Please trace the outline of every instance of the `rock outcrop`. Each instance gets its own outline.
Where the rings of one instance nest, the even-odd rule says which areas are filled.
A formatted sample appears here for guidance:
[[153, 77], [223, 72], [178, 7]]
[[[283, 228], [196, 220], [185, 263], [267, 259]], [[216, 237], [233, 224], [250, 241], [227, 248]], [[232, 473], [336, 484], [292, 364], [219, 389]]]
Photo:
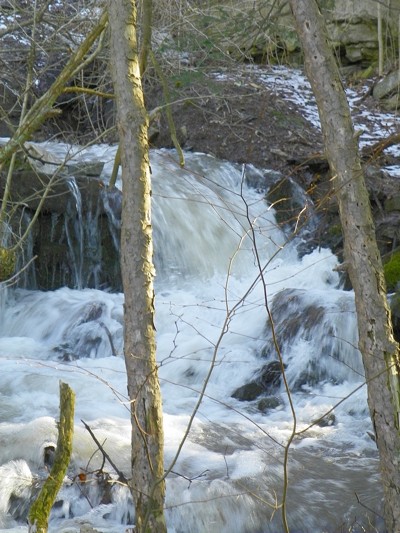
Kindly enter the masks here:
[[[39, 145], [26, 145], [26, 151], [19, 153], [12, 176], [11, 187], [7, 225], [9, 233], [7, 244], [8, 248], [16, 247], [18, 254], [17, 271], [29, 264], [29, 268], [21, 273], [20, 282], [27, 287], [48, 290], [66, 286], [73, 288], [106, 288], [119, 292], [122, 286], [119, 264], [119, 230], [121, 207], [121, 194], [118, 189], [105, 187], [101, 179], [102, 162], [63, 163], [44, 150], [38, 155]], [[19, 240], [37, 214], [37, 219], [25, 241], [19, 246]], [[7, 176], [7, 171], [0, 174], [0, 193], [3, 197]], [[32, 148], [36, 149], [32, 158], [27, 153], [32, 154]]]

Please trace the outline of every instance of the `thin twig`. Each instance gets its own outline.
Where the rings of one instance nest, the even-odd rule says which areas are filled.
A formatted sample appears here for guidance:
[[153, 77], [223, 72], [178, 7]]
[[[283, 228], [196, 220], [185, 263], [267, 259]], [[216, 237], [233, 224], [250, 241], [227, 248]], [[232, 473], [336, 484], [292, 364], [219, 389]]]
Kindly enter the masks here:
[[127, 484], [128, 484], [128, 481], [122, 471], [119, 470], [108, 454], [98, 440], [88, 424], [86, 424], [81, 418], [81, 421], [84, 426], [96, 444], [103, 455], [107, 460], [111, 466], [118, 475], [120, 480]]

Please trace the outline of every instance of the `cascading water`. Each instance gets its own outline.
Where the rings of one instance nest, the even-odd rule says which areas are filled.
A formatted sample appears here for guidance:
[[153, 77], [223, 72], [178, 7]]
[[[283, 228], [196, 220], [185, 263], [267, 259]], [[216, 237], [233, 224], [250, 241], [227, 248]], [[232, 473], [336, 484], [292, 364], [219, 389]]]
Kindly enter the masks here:
[[[72, 177], [66, 180], [67, 185], [74, 199], [74, 206], [72, 219], [73, 221], [72, 228], [69, 227], [68, 221], [65, 225], [65, 229], [68, 246], [70, 253], [70, 263], [72, 267], [77, 289], [83, 288], [82, 272], [83, 270], [83, 233], [82, 200], [80, 192], [74, 177]], [[77, 241], [77, 246], [74, 246], [73, 240]], [[71, 228], [72, 230], [73, 234], [71, 234]]]
[[[211, 364], [212, 376], [188, 438], [167, 482], [166, 513], [169, 531], [179, 533], [277, 533], [283, 531], [279, 505], [282, 496], [284, 449], [296, 421], [297, 435], [289, 453], [288, 517], [293, 532], [329, 531], [363, 531], [364, 524], [380, 523], [367, 509], [379, 509], [381, 496], [377, 467], [377, 455], [369, 419], [357, 340], [353, 295], [341, 290], [336, 258], [327, 250], [321, 249], [299, 258], [295, 246], [275, 224], [274, 215], [261, 194], [245, 186], [241, 169], [203, 154], [187, 154], [186, 167], [181, 170], [172, 151], [152, 152], [154, 237], [156, 268], [156, 328], [164, 410], [166, 467], [174, 457]], [[65, 288], [47, 292], [10, 289], [0, 291], [0, 353], [3, 371], [0, 375], [0, 527], [5, 531], [25, 531], [26, 510], [40, 480], [47, 474], [46, 453], [55, 447], [59, 380], [67, 381], [76, 392], [76, 426], [73, 457], [67, 477], [52, 516], [51, 531], [79, 531], [84, 524], [91, 524], [99, 531], [124, 532], [134, 516], [128, 489], [116, 481], [120, 472], [129, 478], [130, 458], [130, 428], [123, 353], [123, 296], [94, 289], [73, 290]], [[253, 401], [240, 401], [231, 395], [253, 380], [260, 382], [260, 371], [278, 358], [265, 303], [266, 297], [292, 392], [293, 414], [281, 381]], [[86, 421], [116, 465], [118, 473], [109, 465], [80, 421]], [[111, 148], [93, 147], [84, 156], [112, 161]], [[274, 408], [260, 400], [275, 398]]]

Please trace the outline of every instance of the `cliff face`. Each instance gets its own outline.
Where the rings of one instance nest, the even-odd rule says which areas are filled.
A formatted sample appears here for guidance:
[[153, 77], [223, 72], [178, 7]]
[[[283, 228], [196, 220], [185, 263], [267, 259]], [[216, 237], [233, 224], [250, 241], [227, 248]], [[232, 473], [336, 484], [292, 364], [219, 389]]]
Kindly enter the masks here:
[[[265, 0], [251, 1], [242, 2], [232, 9], [232, 4], [217, 2], [213, 9], [213, 25], [220, 30], [222, 25], [226, 45], [232, 55], [245, 54], [260, 61], [282, 58], [296, 63], [301, 60], [299, 43], [294, 28], [294, 24], [288, 3], [284, 0], [279, 1]], [[386, 4], [372, 0], [321, 0], [319, 3], [327, 24], [328, 34], [343, 64], [352, 64], [362, 62], [368, 63], [378, 59], [378, 17], [382, 22], [382, 43], [385, 49], [385, 60], [396, 58], [400, 9], [400, 0], [394, 0]], [[231, 17], [225, 16], [228, 9], [233, 11]], [[236, 23], [237, 28], [236, 37], [232, 31]]]
[[393, 43], [397, 43], [399, 14], [400, 14], [400, 0], [390, 1], [388, 7], [373, 0], [364, 0], [360, 2], [356, 0], [332, 0], [327, 2], [323, 2], [322, 11], [325, 17], [330, 38], [335, 45], [343, 48], [345, 58], [352, 63], [365, 60], [377, 59], [378, 47], [378, 20], [380, 16], [382, 23], [382, 33], [383, 45], [386, 50], [386, 54], [394, 54]]

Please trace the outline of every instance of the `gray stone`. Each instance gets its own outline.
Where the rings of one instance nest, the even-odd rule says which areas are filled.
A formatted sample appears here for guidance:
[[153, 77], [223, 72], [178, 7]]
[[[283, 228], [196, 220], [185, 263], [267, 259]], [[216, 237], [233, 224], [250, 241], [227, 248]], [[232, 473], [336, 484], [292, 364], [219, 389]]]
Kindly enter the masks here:
[[89, 524], [85, 524], [80, 527], [80, 533], [100, 533], [100, 531], [96, 529], [95, 529]]
[[329, 413], [329, 414], [323, 417], [316, 422], [316, 425], [320, 427], [329, 427], [335, 425], [336, 421], [336, 417], [335, 417], [334, 413]]
[[394, 91], [398, 91], [400, 83], [400, 71], [398, 70], [392, 72], [381, 80], [374, 86], [373, 91], [373, 97], [378, 100], [382, 99], [389, 95]]
[[265, 190], [269, 188], [278, 181], [283, 179], [284, 177], [280, 172], [272, 170], [267, 169], [261, 170], [254, 167], [250, 165], [246, 166], [245, 178], [247, 185], [258, 190]]
[[[76, 203], [75, 193], [79, 189], [83, 210], [90, 209], [94, 205], [98, 205], [103, 185], [99, 178], [104, 166], [104, 162], [81, 162], [64, 167], [62, 160], [47, 152], [38, 145], [26, 143], [25, 148], [33, 157], [27, 157], [24, 151], [18, 152], [13, 171], [12, 178], [11, 201], [22, 204], [30, 209], [35, 210], [41, 205], [41, 211], [62, 214], [69, 210], [69, 203]], [[0, 174], [0, 195], [4, 194], [8, 168]], [[45, 190], [47, 195], [42, 205], [42, 197]]]
[[270, 411], [268, 410], [274, 409], [280, 406], [282, 403], [280, 399], [274, 396], [269, 396], [259, 400], [258, 404], [257, 402], [257, 407], [260, 411], [265, 412]]
[[278, 224], [283, 225], [287, 225], [292, 228], [296, 227], [300, 228], [305, 224], [311, 211], [307, 207], [312, 207], [312, 201], [301, 187], [295, 181], [290, 178], [283, 178], [275, 183], [268, 191], [266, 195], [267, 202], [274, 208]]
[[273, 393], [279, 388], [281, 377], [281, 365], [279, 361], [271, 361], [264, 366], [253, 380], [235, 390], [235, 391], [231, 396], [241, 401], [252, 401], [264, 394]]
[[241, 401], [252, 401], [258, 398], [264, 392], [264, 388], [261, 384], [254, 381], [251, 382], [246, 384], [236, 389], [232, 396], [234, 398]]
[[328, 25], [329, 36], [333, 42], [343, 45], [354, 45], [356, 42], [358, 45], [369, 43], [376, 47], [377, 39], [377, 33], [376, 24], [370, 21], [369, 22], [360, 20], [356, 24], [348, 21], [332, 23]]

